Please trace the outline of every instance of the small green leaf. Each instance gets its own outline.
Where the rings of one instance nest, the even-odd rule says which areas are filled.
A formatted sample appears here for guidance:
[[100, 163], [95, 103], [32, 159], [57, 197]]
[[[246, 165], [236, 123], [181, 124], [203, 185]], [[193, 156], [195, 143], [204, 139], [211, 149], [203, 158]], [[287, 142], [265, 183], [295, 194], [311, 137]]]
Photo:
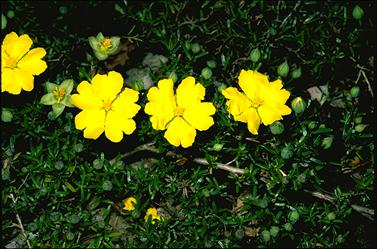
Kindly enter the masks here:
[[73, 89], [74, 83], [75, 82], [71, 79], [66, 79], [68, 80], [64, 80], [60, 85], [60, 89], [61, 88], [65, 89], [65, 94], [67, 94], [67, 95], [71, 93]]
[[64, 111], [65, 105], [61, 103], [56, 103], [52, 105], [53, 113], [55, 116], [56, 117], [57, 117]]
[[46, 86], [47, 92], [52, 93], [55, 88], [59, 86], [58, 85], [50, 82], [46, 82]]
[[68, 182], [64, 182], [64, 184], [69, 190], [73, 192], [77, 192], [77, 190]]
[[41, 104], [46, 105], [52, 105], [56, 103], [57, 103], [57, 101], [54, 95], [52, 94], [54, 93], [48, 93], [44, 95], [43, 95], [40, 101]]

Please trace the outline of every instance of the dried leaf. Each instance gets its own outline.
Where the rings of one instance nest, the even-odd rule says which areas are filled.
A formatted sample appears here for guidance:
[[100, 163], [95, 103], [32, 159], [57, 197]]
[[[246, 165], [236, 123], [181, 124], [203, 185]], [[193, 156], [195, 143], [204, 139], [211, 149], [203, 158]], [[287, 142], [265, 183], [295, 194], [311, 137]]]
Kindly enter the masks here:
[[116, 54], [109, 57], [105, 62], [105, 66], [110, 70], [114, 69], [117, 66], [123, 66], [125, 63], [129, 58], [129, 53], [135, 49], [135, 45], [128, 41], [122, 41], [122, 39], [119, 48], [119, 52]]
[[311, 99], [312, 100], [317, 100], [320, 104], [321, 106], [327, 99], [329, 94], [328, 89], [328, 85], [323, 85], [319, 86], [315, 86], [307, 89], [308, 93], [309, 92]]
[[245, 235], [249, 237], [257, 237], [259, 234], [260, 227], [245, 227]]

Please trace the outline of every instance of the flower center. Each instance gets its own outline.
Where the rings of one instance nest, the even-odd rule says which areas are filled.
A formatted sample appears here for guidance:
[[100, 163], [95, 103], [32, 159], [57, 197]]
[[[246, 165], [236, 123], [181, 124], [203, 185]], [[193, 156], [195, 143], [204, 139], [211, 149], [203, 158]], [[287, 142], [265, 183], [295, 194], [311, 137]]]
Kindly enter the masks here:
[[263, 100], [258, 97], [256, 98], [252, 100], [251, 99], [251, 103], [252, 107], [257, 108], [262, 105], [263, 105]]
[[5, 63], [6, 67], [8, 67], [12, 69], [16, 67], [17, 65], [17, 58], [12, 57], [10, 56], [6, 56], [5, 59]]
[[109, 100], [105, 101], [103, 103], [103, 108], [107, 113], [111, 108], [112, 102]]
[[54, 96], [57, 100], [57, 102], [60, 102], [64, 96], [65, 94], [65, 89], [63, 88], [55, 87], [53, 91], [53, 94]]
[[105, 38], [100, 44], [100, 45], [103, 50], [106, 50], [112, 46], [112, 42], [111, 39], [107, 38]]
[[174, 115], [177, 117], [182, 116], [184, 113], [185, 109], [181, 107], [177, 106], [174, 111]]

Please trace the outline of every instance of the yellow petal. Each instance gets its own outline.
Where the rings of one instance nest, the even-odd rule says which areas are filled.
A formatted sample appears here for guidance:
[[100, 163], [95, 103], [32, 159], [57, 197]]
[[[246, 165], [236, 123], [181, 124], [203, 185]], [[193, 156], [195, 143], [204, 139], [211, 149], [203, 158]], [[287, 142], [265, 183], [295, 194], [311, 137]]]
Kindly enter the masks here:
[[9, 68], [2, 68], [1, 77], [1, 90], [2, 92], [6, 91], [12, 94], [18, 95], [21, 91], [21, 86], [19, 82], [15, 80], [14, 70]]
[[19, 36], [14, 32], [10, 32], [12, 33], [6, 35], [3, 41], [2, 46], [2, 47], [11, 57], [19, 59], [28, 52], [33, 42], [32, 41], [28, 35], [26, 34]]
[[234, 116], [240, 115], [241, 113], [245, 111], [251, 106], [251, 102], [247, 97], [246, 95], [240, 92], [235, 88], [234, 87], [230, 87], [228, 88], [223, 90], [222, 93], [227, 99], [229, 99], [226, 103], [228, 111]]
[[123, 129], [124, 133], [128, 135], [132, 134], [135, 130], [136, 128], [136, 124], [134, 120], [132, 119], [124, 119], [123, 122]]
[[188, 123], [196, 129], [202, 131], [206, 130], [214, 124], [213, 118], [209, 115], [213, 115], [216, 111], [216, 110], [212, 103], [208, 102], [203, 102], [198, 104], [184, 111], [183, 117]]
[[252, 134], [257, 135], [258, 135], [258, 131], [260, 124], [261, 121], [259, 116], [255, 108], [250, 108], [246, 111], [245, 115], [247, 115], [247, 125], [248, 129]]
[[46, 54], [46, 53], [45, 49], [41, 48], [36, 48], [31, 50], [19, 61], [17, 65], [21, 70], [26, 71], [34, 75], [38, 75], [45, 71], [47, 67], [47, 65], [45, 61], [41, 60]]
[[141, 107], [135, 103], [138, 99], [139, 92], [138, 94], [138, 92], [128, 88], [126, 88], [114, 101], [112, 104], [111, 109], [117, 112], [119, 112], [127, 118], [133, 118], [137, 113], [139, 111]]
[[205, 93], [205, 88], [199, 83], [195, 84], [195, 78], [190, 76], [184, 79], [180, 84], [177, 89], [177, 105], [181, 107], [188, 108], [198, 103], [202, 100], [204, 99]]
[[166, 124], [173, 119], [174, 115], [174, 109], [176, 105], [175, 98], [173, 90], [173, 81], [170, 79], [163, 79], [158, 82], [158, 87], [153, 87], [149, 89], [147, 96], [149, 102], [146, 104], [144, 109], [145, 113], [152, 116], [150, 119], [153, 128], [157, 130], [166, 130]]
[[277, 110], [276, 106], [263, 105], [258, 108], [258, 112], [260, 116], [262, 123], [267, 126], [278, 120], [281, 120], [282, 118], [281, 113], [280, 115], [278, 108]]
[[104, 101], [113, 101], [121, 90], [121, 89], [123, 85], [123, 78], [121, 74], [114, 71], [112, 71], [107, 74], [109, 75], [104, 75], [98, 74], [93, 77], [92, 81], [92, 85], [94, 90], [99, 97]]
[[13, 71], [15, 83], [16, 85], [20, 85], [22, 89], [26, 91], [30, 91], [33, 90], [34, 86], [34, 78], [32, 74], [28, 72], [15, 68]]
[[79, 113], [75, 118], [75, 124], [76, 128], [80, 130], [85, 129], [84, 132], [84, 136], [85, 138], [96, 139], [103, 133], [105, 124], [105, 120], [106, 112], [102, 109], [86, 109]]
[[190, 147], [194, 142], [196, 134], [196, 130], [186, 122], [180, 117], [175, 117], [168, 126], [167, 130], [164, 135], [164, 136], [168, 141], [171, 144], [177, 147], [180, 145], [185, 148]]
[[83, 81], [78, 85], [77, 90], [79, 94], [73, 94], [71, 97], [72, 103], [77, 107], [83, 110], [83, 109], [96, 108], [102, 108], [103, 102], [96, 94], [92, 86], [89, 82], [85, 81]]
[[240, 87], [244, 91], [248, 98], [252, 100], [258, 97], [260, 91], [264, 86], [265, 85], [269, 83], [268, 78], [267, 76], [256, 71], [248, 70], [247, 71], [243, 70], [242, 69], [238, 78]]
[[105, 124], [105, 134], [107, 138], [111, 141], [116, 143], [121, 141], [123, 137], [123, 121], [122, 116], [118, 113], [112, 110], [111, 110], [107, 112], [107, 114]]

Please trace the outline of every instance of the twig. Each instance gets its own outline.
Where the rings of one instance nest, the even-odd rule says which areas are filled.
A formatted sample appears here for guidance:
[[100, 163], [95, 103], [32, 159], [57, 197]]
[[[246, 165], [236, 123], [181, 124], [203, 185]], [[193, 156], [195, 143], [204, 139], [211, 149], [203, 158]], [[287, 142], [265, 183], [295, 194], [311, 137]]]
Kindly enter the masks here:
[[153, 147], [154, 142], [150, 142], [152, 143], [143, 144], [139, 146], [138, 146], [131, 151], [121, 155], [119, 158], [116, 157], [111, 160], [110, 159], [110, 164], [112, 164], [116, 161], [124, 158], [136, 153], [140, 151], [149, 151], [155, 153], [159, 153], [159, 150], [157, 148]]
[[[217, 163], [215, 165], [216, 167], [221, 169], [224, 170], [237, 174], [244, 174], [245, 172], [245, 170], [240, 168], [236, 168], [228, 165], [227, 164]], [[194, 157], [193, 162], [195, 162], [202, 165], [210, 165], [208, 161], [206, 159], [202, 158], [195, 158]]]
[[[22, 222], [17, 212], [15, 210], [16, 217], [19, 224], [20, 229], [26, 240], [26, 242], [28, 246], [28, 248], [32, 248], [24, 229]], [[15, 202], [16, 204], [16, 201], [12, 193], [8, 196], [10, 196], [14, 204]]]
[[373, 97], [373, 91], [371, 87], [371, 85], [364, 71], [362, 70], [360, 70], [368, 86], [368, 89], [372, 97]]

